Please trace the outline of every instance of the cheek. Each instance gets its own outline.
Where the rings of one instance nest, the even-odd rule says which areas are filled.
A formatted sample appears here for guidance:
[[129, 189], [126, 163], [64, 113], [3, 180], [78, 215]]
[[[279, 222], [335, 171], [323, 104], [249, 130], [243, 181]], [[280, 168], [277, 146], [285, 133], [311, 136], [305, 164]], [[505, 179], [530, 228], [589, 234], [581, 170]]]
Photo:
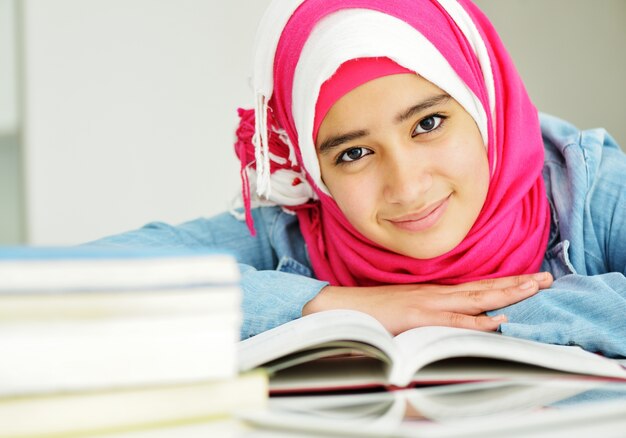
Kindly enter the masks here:
[[469, 177], [475, 181], [477, 186], [481, 188], [481, 191], [486, 191], [489, 185], [490, 177], [489, 166], [487, 154], [485, 147], [480, 139], [471, 146], [473, 152], [471, 156], [471, 165], [468, 166], [468, 170], [470, 174]]
[[466, 184], [468, 183], [476, 188], [489, 186], [489, 169], [488, 160], [485, 148], [480, 137], [474, 135], [464, 141], [456, 141], [452, 147], [445, 149], [449, 152], [445, 157], [441, 157], [440, 162], [447, 163], [447, 173], [456, 179], [461, 180]]
[[325, 182], [333, 198], [350, 223], [358, 229], [360, 224], [375, 216], [377, 209], [377, 183], [371, 178], [363, 178], [353, 175], [340, 178], [331, 179], [329, 182]]
[[482, 208], [489, 188], [490, 177], [488, 160], [482, 141], [468, 146], [472, 153], [466, 155], [466, 160], [458, 166], [459, 174], [463, 176], [458, 183], [464, 185], [467, 190], [465, 194], [468, 198], [468, 202], [472, 202], [472, 208], [479, 212]]

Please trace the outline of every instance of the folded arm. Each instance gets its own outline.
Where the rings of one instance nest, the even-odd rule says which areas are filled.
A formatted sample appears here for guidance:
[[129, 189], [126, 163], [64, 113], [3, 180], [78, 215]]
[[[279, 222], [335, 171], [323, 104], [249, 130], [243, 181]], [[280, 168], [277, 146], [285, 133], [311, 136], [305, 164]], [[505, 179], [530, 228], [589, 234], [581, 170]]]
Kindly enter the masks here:
[[566, 345], [577, 345], [589, 351], [597, 352], [610, 357], [626, 357], [626, 277], [621, 273], [610, 273], [593, 276], [569, 275], [557, 279], [550, 289], [542, 291], [528, 299], [489, 313], [491, 316], [506, 314], [509, 321], [499, 327], [503, 334], [548, 343]]
[[201, 218], [175, 226], [157, 222], [151, 223], [139, 229], [111, 236], [85, 244], [91, 246], [161, 248], [213, 248], [233, 254], [237, 259], [242, 276], [241, 282], [243, 295], [242, 305], [243, 317], [240, 338], [245, 339], [302, 316], [302, 307], [329, 283], [314, 279], [309, 268], [302, 237], [291, 228], [298, 226], [296, 217], [284, 214], [279, 208], [260, 208], [253, 211], [257, 237], [251, 236], [245, 224], [226, 213], [210, 218]]

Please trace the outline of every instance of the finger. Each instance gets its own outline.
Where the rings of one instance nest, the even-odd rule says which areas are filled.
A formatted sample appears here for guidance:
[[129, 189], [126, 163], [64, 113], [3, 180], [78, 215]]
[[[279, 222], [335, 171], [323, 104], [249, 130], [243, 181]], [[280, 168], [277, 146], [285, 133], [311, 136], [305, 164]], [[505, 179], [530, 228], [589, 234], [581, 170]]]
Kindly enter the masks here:
[[435, 325], [453, 327], [470, 329], [484, 331], [493, 331], [497, 330], [500, 324], [504, 323], [508, 320], [505, 315], [499, 315], [494, 317], [482, 316], [473, 316], [452, 312], [443, 312], [433, 316], [435, 319], [433, 323], [428, 325]]
[[550, 287], [553, 282], [553, 278], [550, 272], [538, 272], [540, 273], [528, 274], [486, 279], [450, 286], [445, 290], [448, 292], [454, 292], [476, 290], [487, 290], [502, 289], [519, 286], [530, 280], [537, 281], [539, 289], [545, 289]]
[[437, 309], [470, 315], [477, 315], [484, 312], [505, 307], [523, 300], [537, 293], [539, 289], [539, 283], [531, 279], [520, 285], [501, 289], [485, 290], [473, 290], [461, 291], [451, 294], [442, 295], [436, 303]]

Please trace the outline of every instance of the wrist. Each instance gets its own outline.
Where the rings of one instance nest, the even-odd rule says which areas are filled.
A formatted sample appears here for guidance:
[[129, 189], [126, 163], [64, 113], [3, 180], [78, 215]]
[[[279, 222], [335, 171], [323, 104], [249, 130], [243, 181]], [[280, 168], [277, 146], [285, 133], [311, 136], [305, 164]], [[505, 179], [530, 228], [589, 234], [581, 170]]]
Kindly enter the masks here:
[[320, 291], [315, 297], [304, 305], [302, 309], [302, 316], [318, 312], [329, 309], [328, 304], [328, 297], [332, 292], [333, 286], [324, 286]]

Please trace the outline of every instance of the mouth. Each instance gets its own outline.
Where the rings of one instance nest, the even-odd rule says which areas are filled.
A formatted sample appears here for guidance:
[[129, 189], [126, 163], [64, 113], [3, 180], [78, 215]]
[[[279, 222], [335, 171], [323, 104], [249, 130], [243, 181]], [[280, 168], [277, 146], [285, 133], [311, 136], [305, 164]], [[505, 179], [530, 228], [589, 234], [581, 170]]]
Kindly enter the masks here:
[[402, 216], [388, 220], [391, 224], [403, 230], [415, 232], [425, 230], [435, 225], [446, 211], [451, 195], [448, 195], [447, 197], [431, 204], [418, 212]]

